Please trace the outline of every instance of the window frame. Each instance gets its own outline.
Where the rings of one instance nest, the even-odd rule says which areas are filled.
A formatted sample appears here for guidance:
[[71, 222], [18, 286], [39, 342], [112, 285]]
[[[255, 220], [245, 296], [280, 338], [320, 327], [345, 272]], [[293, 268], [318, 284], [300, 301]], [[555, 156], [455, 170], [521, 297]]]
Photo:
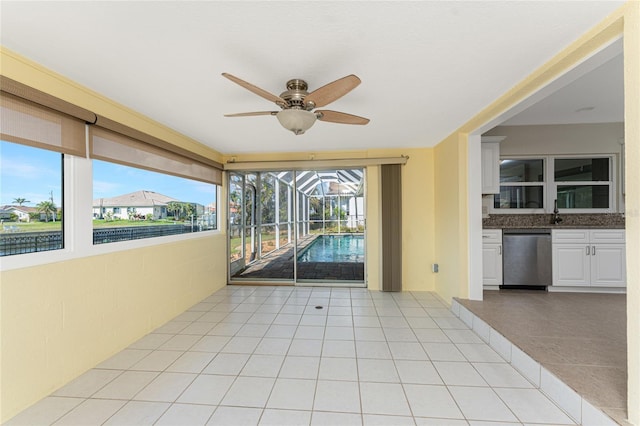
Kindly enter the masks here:
[[83, 258], [98, 255], [121, 252], [126, 250], [146, 248], [169, 243], [205, 238], [225, 234], [225, 230], [221, 229], [221, 211], [219, 207], [220, 200], [226, 195], [222, 190], [223, 186], [216, 184], [217, 198], [217, 229], [183, 234], [162, 236], [151, 238], [123, 241], [97, 245], [93, 244], [93, 220], [92, 216], [93, 192], [93, 185], [85, 185], [88, 179], [92, 181], [92, 159], [67, 154], [63, 156], [63, 189], [62, 193], [64, 209], [63, 229], [65, 241], [65, 245], [63, 249], [40, 252], [36, 252], [2, 257], [0, 263], [0, 271], [5, 271]]
[[[609, 186], [608, 208], [559, 208], [559, 213], [572, 214], [570, 213], [581, 214], [592, 214], [617, 213], [617, 200], [616, 193], [617, 189], [616, 180], [615, 156], [611, 154], [590, 154], [588, 155], [557, 155], [550, 157], [553, 162], [553, 173], [549, 176], [554, 197], [551, 201], [552, 203], [557, 197], [557, 190], [558, 186], [564, 186], [568, 185], [575, 186], [587, 186], [596, 185]], [[555, 159], [595, 159], [597, 158], [604, 158], [608, 159], [609, 165], [609, 181], [555, 181]], [[554, 213], [552, 208], [551, 213]]]
[[[56, 221], [60, 223], [60, 248], [54, 248], [47, 250], [41, 250], [29, 252], [12, 254], [0, 256], [1, 264], [9, 259], [21, 256], [30, 255], [37, 253], [50, 253], [64, 251], [67, 245], [67, 238], [66, 223], [70, 220], [65, 214], [66, 201], [65, 192], [65, 185], [66, 163], [65, 158], [71, 155], [55, 149], [51, 149], [45, 144], [39, 144], [23, 143], [14, 141], [9, 138], [2, 138], [1, 142], [17, 145], [32, 150], [36, 150], [45, 151], [52, 155], [56, 155], [55, 162], [53, 156], [51, 163], [57, 162], [60, 169], [57, 181], [61, 186], [59, 194], [60, 198], [60, 204], [55, 206], [56, 210], [55, 214], [57, 219], [58, 213], [61, 213], [61, 219]], [[39, 213], [41, 222], [43, 213]], [[20, 233], [12, 235], [20, 236]], [[51, 232], [58, 232], [57, 230]]]
[[[220, 200], [226, 200], [225, 179], [221, 164], [188, 149], [147, 134], [96, 114], [91, 111], [0, 75], [2, 105], [20, 114], [26, 112], [35, 118], [57, 124], [62, 137], [42, 138], [43, 133], [36, 133], [37, 138], [24, 137], [14, 132], [15, 126], [3, 126], [3, 140], [62, 153], [62, 185], [61, 206], [63, 210], [62, 228], [64, 245], [61, 249], [4, 256], [0, 258], [0, 271], [19, 269], [134, 249], [150, 247], [168, 243], [197, 239], [226, 234], [221, 225], [226, 219], [226, 209], [221, 207]], [[208, 174], [210, 183], [215, 184], [216, 198], [216, 228], [197, 232], [117, 242], [97, 245], [93, 245], [93, 184], [87, 186], [87, 181], [93, 182], [93, 171], [89, 148], [90, 144], [90, 123], [139, 141], [150, 146], [152, 151], [163, 150], [184, 158], [200, 167], [205, 166], [218, 170]], [[78, 143], [69, 144], [72, 138]], [[3, 120], [10, 115], [3, 113]]]
[[[124, 168], [152, 174], [165, 176], [171, 179], [179, 179], [183, 181], [189, 181], [194, 183], [210, 185], [214, 187], [214, 197], [216, 205], [216, 209], [214, 229], [202, 229], [198, 226], [198, 230], [184, 233], [199, 233], [219, 230], [220, 224], [220, 219], [218, 207], [220, 192], [220, 185], [210, 182], [206, 182], [181, 176], [171, 173], [162, 173], [156, 170], [152, 170], [135, 166], [130, 164], [122, 164], [118, 162], [104, 160], [95, 158], [91, 158], [92, 170], [92, 183], [95, 177], [93, 170], [96, 161], [106, 164], [109, 164]], [[155, 211], [159, 206], [147, 207], [136, 207], [121, 205], [114, 205], [112, 206], [103, 206], [102, 209], [112, 213], [114, 217], [118, 217], [122, 219], [126, 219], [140, 210], [146, 209], [152, 209], [155, 218]], [[145, 235], [138, 238], [124, 239], [120, 240], [117, 236], [115, 241], [110, 241], [94, 242], [93, 245], [111, 244], [138, 239], [150, 239], [167, 237], [171, 235]], [[91, 216], [95, 217], [96, 206], [92, 204], [96, 197], [92, 193], [92, 199]], [[103, 228], [92, 226], [92, 236], [95, 238], [94, 232]], [[204, 210], [208, 204], [198, 204]], [[162, 206], [163, 210], [168, 213], [166, 206]], [[184, 203], [195, 204], [190, 202], [182, 201]], [[179, 235], [183, 233], [172, 234], [173, 235]], [[163, 226], [163, 224], [159, 224], [156, 226]], [[153, 187], [152, 191], [157, 189]]]
[[492, 214], [545, 214], [548, 207], [548, 191], [547, 182], [549, 169], [548, 165], [549, 161], [548, 157], [536, 155], [538, 156], [501, 156], [499, 161], [506, 160], [542, 160], [543, 164], [543, 180], [540, 182], [500, 182], [499, 187], [505, 186], [508, 187], [530, 186], [535, 187], [542, 187], [542, 199], [544, 204], [544, 208], [514, 208], [516, 209], [506, 208], [503, 209], [495, 207], [495, 195], [492, 200], [489, 212]]
[[[504, 209], [496, 208], [492, 197], [489, 214], [553, 214], [554, 202], [557, 198], [557, 187], [564, 185], [609, 185], [609, 208], [593, 208], [589, 209], [581, 208], [559, 208], [559, 214], [595, 214], [618, 213], [618, 205], [617, 183], [618, 177], [616, 163], [616, 154], [597, 154], [593, 153], [576, 155], [568, 154], [548, 155], [544, 156], [536, 155], [509, 155], [501, 156], [499, 160], [527, 160], [542, 159], [544, 170], [542, 182], [526, 182], [500, 183], [500, 186], [543, 186], [543, 199], [545, 207], [540, 209]], [[609, 181], [555, 181], [555, 159], [594, 159], [596, 158], [607, 158], [609, 162]]]

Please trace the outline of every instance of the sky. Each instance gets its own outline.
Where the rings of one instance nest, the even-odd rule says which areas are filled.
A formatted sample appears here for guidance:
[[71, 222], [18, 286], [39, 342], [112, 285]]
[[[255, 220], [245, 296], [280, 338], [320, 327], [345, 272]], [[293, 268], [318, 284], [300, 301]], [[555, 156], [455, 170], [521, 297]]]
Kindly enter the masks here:
[[[26, 198], [25, 206], [35, 206], [40, 202], [50, 200], [51, 195], [56, 206], [61, 206], [62, 189], [61, 174], [61, 154], [50, 151], [4, 141], [0, 141], [0, 205], [17, 204], [13, 201], [17, 198]], [[113, 197], [141, 190], [153, 191], [186, 202], [192, 202], [207, 205], [215, 201], [215, 186], [209, 184], [101, 161], [93, 160], [93, 199]]]

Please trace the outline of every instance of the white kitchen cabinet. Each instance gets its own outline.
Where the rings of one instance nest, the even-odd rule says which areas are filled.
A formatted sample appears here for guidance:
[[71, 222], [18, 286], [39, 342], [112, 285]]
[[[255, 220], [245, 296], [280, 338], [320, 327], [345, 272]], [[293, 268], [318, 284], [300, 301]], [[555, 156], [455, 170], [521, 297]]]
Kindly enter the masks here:
[[552, 243], [552, 259], [553, 285], [564, 286], [590, 286], [590, 275], [591, 263], [590, 252], [587, 251], [589, 246], [585, 244], [560, 244]]
[[481, 157], [482, 179], [482, 194], [496, 194], [500, 192], [500, 141], [504, 139], [504, 137], [483, 137], [481, 145]]
[[599, 245], [592, 245], [591, 270], [591, 286], [604, 287], [626, 287], [626, 250], [624, 244], [601, 244]]
[[553, 274], [553, 286], [586, 287], [626, 287], [626, 269], [625, 230], [553, 230], [552, 235], [553, 246], [552, 250]]
[[493, 230], [483, 230], [483, 285], [490, 286], [501, 286], [503, 281], [502, 276], [502, 231], [498, 229]]

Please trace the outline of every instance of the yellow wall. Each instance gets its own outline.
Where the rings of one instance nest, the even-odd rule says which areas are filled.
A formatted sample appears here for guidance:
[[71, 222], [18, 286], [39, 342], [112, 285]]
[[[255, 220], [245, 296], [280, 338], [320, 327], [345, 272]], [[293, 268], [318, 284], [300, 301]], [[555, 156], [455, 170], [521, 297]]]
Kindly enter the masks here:
[[410, 157], [402, 172], [402, 256], [403, 291], [435, 291], [435, 281], [438, 275], [431, 272], [431, 263], [437, 263], [436, 246], [436, 229], [434, 179], [434, 149], [411, 149], [403, 152]]
[[[640, 162], [640, 1], [629, 1], [616, 11], [475, 116], [437, 146], [435, 152], [436, 252], [441, 265], [441, 271], [436, 281], [436, 291], [448, 302], [452, 296], [465, 297], [469, 285], [468, 270], [468, 234], [465, 217], [469, 204], [467, 197], [468, 180], [463, 170], [467, 168], [467, 136], [491, 122], [619, 37], [624, 35], [625, 89], [625, 118], [626, 182], [627, 280], [628, 407], [629, 419], [632, 424], [640, 425], [640, 265], [637, 261], [640, 256], [640, 172], [637, 166]], [[448, 268], [460, 268], [459, 274]], [[458, 191], [458, 197], [450, 192]]]
[[177, 315], [226, 284], [226, 234], [217, 234], [200, 238], [33, 267], [2, 272], [0, 288], [2, 307], [1, 316], [2, 352], [2, 422], [6, 420]]
[[[226, 284], [226, 234], [220, 233], [172, 243], [26, 268], [0, 272], [0, 423], [6, 420], [168, 320]], [[199, 143], [180, 134], [5, 49], [0, 49], [1, 71], [3, 75], [127, 125], [217, 161], [221, 160], [221, 155]]]
[[445, 302], [450, 303], [452, 297], [460, 297], [464, 298], [468, 297], [467, 261], [467, 189], [466, 135], [455, 133], [435, 147], [435, 177], [434, 182], [435, 204], [435, 242], [437, 262], [439, 266], [439, 272], [436, 277], [435, 284], [435, 289]]
[[627, 295], [627, 336], [628, 380], [628, 418], [632, 424], [640, 425], [640, 261], [640, 192], [640, 31], [640, 2], [635, 1], [627, 4], [627, 10], [624, 17], [625, 109], [625, 115], [626, 191], [627, 278], [628, 282]]
[[[401, 175], [402, 185], [402, 286], [404, 291], [434, 291], [436, 274], [431, 273], [430, 265], [436, 262], [434, 231], [435, 227], [434, 204], [434, 150], [430, 148], [420, 149], [388, 150], [372, 150], [368, 152], [370, 157], [389, 157], [401, 155], [409, 156], [407, 163], [403, 166]], [[368, 227], [380, 224], [378, 219], [375, 223], [369, 215], [367, 221]], [[367, 238], [372, 238], [373, 234], [369, 233]]]
[[[381, 149], [361, 151], [338, 151], [315, 153], [308, 152], [228, 155], [224, 157], [225, 161], [233, 158], [236, 162], [259, 161], [280, 161], [342, 159], [371, 158], [408, 156], [409, 160], [402, 168], [402, 222], [403, 289], [407, 291], [433, 291], [436, 274], [431, 273], [430, 264], [436, 262], [434, 232], [435, 227], [434, 206], [434, 150], [430, 148], [412, 149]], [[381, 233], [379, 227], [380, 207], [379, 166], [368, 166], [367, 171], [367, 277], [368, 287], [373, 290], [381, 290], [379, 263], [380, 259], [380, 243]]]

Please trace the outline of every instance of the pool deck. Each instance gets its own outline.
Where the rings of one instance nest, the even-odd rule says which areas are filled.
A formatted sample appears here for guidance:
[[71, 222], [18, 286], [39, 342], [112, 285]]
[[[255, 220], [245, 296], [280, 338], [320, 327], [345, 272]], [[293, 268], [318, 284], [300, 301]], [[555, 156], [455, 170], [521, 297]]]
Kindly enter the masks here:
[[[264, 279], [273, 280], [277, 279], [294, 281], [294, 261], [295, 251], [292, 243], [287, 246], [270, 253], [262, 259], [256, 261], [234, 275], [233, 279], [244, 279], [253, 281]], [[364, 282], [364, 263], [342, 262], [298, 262], [297, 266], [298, 280], [352, 281], [359, 281]], [[298, 251], [303, 250], [316, 240], [321, 234], [307, 235], [299, 240]]]

